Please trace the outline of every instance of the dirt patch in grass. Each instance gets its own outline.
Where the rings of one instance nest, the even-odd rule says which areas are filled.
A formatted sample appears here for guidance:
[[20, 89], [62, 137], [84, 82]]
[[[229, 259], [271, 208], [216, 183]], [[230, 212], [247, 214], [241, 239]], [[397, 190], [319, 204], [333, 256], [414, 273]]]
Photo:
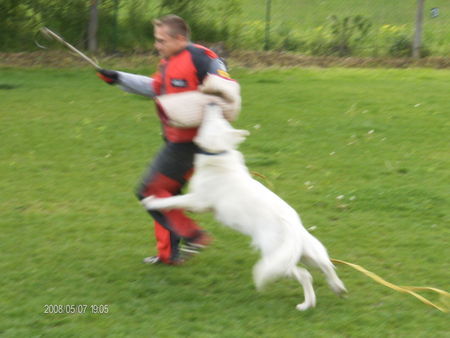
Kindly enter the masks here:
[[[348, 57], [344, 58], [329, 56], [309, 56], [292, 53], [269, 51], [271, 52], [245, 51], [235, 51], [228, 53], [227, 62], [233, 67], [256, 68], [279, 67], [338, 67], [361, 68], [405, 68], [418, 67], [442, 69], [446, 68], [450, 68], [450, 58], [440, 57], [431, 57], [419, 59], [407, 58], [366, 58]], [[64, 51], [40, 51], [38, 52], [8, 53], [0, 53], [0, 66], [7, 67], [90, 67], [87, 63], [81, 59]], [[130, 54], [98, 55], [97, 59], [102, 66], [107, 67], [127, 68], [140, 67], [147, 67], [155, 65], [158, 61], [158, 56], [149, 52], [150, 53]]]

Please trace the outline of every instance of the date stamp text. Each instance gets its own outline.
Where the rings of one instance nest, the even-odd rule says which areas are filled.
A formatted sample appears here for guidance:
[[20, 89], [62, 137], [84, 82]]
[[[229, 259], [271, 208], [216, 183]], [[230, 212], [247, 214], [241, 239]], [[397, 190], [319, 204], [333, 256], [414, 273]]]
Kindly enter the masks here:
[[90, 305], [86, 304], [65, 304], [67, 305], [59, 304], [45, 304], [43, 308], [43, 313], [46, 314], [105, 314], [109, 313], [109, 305], [99, 304], [101, 305], [94, 304]]

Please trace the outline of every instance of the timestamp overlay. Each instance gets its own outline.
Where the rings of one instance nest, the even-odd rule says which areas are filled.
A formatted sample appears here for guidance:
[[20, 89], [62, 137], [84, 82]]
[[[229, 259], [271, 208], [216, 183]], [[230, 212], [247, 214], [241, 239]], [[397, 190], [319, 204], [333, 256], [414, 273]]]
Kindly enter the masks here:
[[108, 314], [110, 309], [108, 304], [44, 304], [43, 307], [43, 313], [46, 314]]

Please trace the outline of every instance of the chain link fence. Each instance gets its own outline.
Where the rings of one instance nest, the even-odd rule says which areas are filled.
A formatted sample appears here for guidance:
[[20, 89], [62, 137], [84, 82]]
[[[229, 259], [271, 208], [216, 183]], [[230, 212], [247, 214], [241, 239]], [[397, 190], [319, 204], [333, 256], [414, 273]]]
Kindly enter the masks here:
[[[242, 10], [242, 36], [246, 41], [245, 45], [252, 49], [281, 50], [293, 51], [311, 55], [366, 56], [391, 56], [396, 57], [411, 56], [419, 1], [415, 0], [392, 1], [386, 0], [261, 0], [257, 1], [244, 1]], [[450, 56], [450, 0], [426, 0], [423, 9], [423, 26], [421, 56], [433, 55]]]
[[[253, 1], [247, 0], [242, 3], [241, 37], [246, 41], [241, 46], [253, 49], [280, 50], [293, 51], [313, 55], [324, 55], [391, 56], [398, 57], [411, 56], [416, 20], [418, 0], [393, 1], [387, 0], [263, 0]], [[422, 55], [450, 56], [450, 0], [426, 0], [423, 13]]]
[[126, 52], [148, 51], [153, 45], [152, 19], [161, 15], [173, 13], [184, 17], [192, 27], [194, 41], [206, 43], [220, 43], [230, 50], [268, 50], [289, 51], [308, 55], [361, 56], [377, 56], [400, 57], [411, 56], [415, 29], [418, 4], [424, 1], [421, 56], [450, 56], [450, 0], [444, 0], [229, 0], [32, 0], [0, 0], [0, 10], [4, 19], [0, 21], [0, 51], [37, 50], [33, 40], [39, 27], [48, 26], [62, 35], [76, 46], [83, 49], [88, 47], [88, 32], [89, 10], [94, 2], [98, 6], [99, 18], [97, 37], [100, 51], [109, 52], [121, 51]]

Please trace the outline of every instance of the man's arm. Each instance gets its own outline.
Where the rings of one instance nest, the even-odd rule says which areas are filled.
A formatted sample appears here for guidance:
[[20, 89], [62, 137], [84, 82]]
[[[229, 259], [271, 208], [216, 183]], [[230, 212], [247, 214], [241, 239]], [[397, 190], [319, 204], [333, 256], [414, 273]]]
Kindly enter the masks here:
[[123, 90], [130, 93], [137, 94], [153, 98], [156, 94], [154, 88], [154, 79], [150, 77], [134, 74], [119, 71], [100, 69], [97, 75], [104, 81], [109, 84], [116, 84]]

